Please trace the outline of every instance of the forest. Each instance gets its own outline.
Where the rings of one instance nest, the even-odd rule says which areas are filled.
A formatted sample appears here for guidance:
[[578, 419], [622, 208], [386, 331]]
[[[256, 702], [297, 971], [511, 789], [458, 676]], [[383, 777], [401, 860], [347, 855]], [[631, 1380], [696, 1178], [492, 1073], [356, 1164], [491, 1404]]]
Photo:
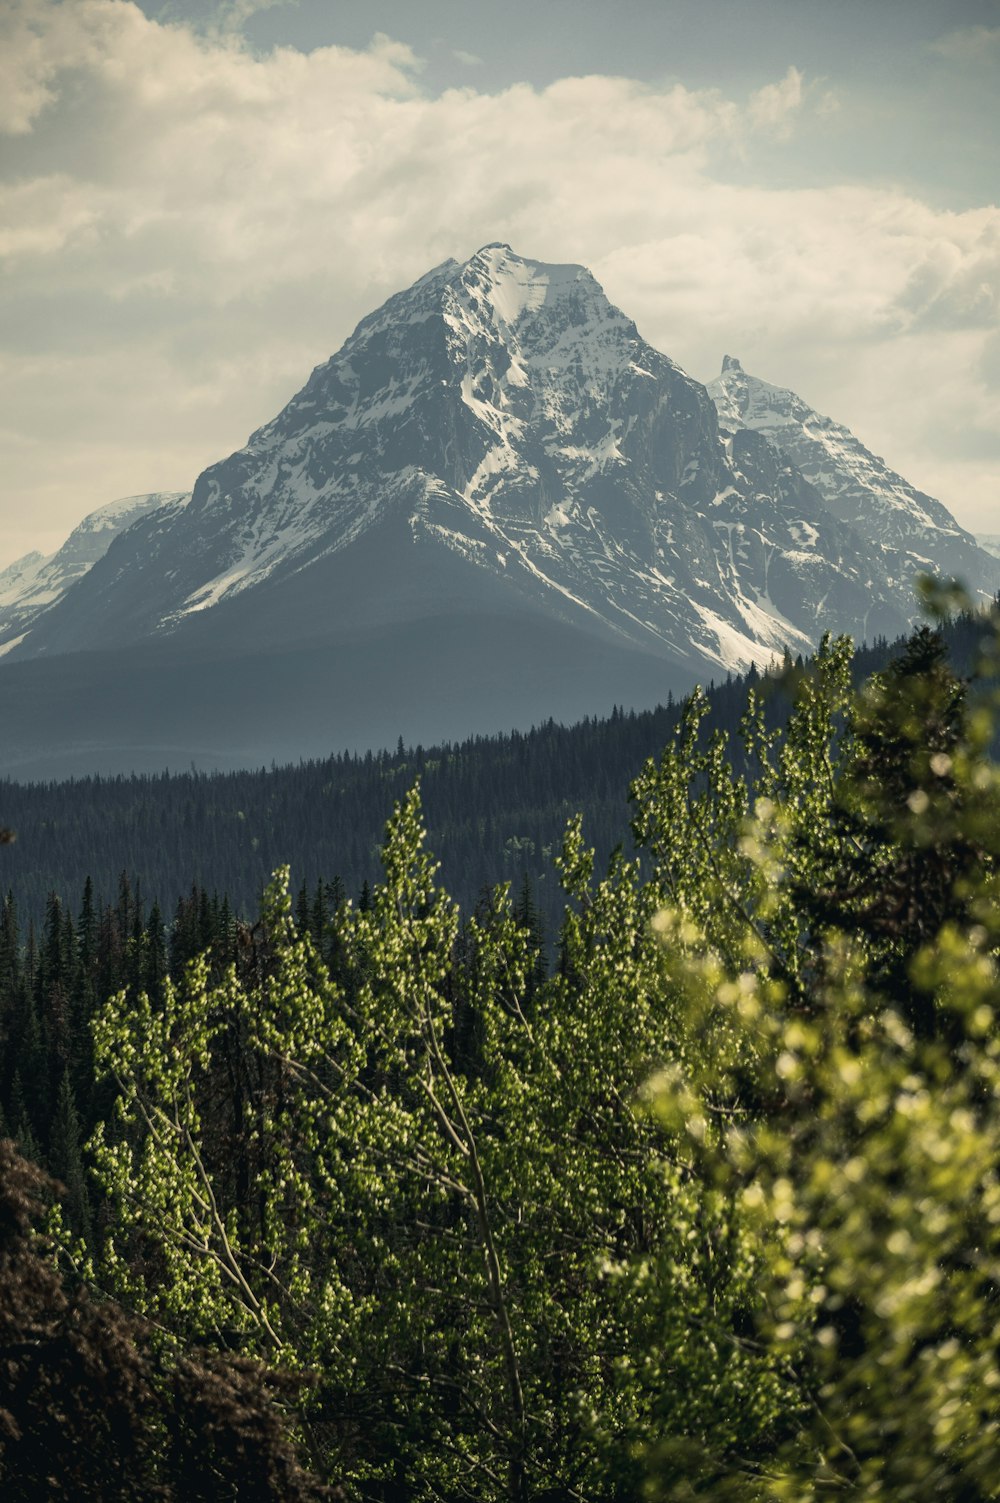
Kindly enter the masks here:
[[[626, 715], [579, 731], [579, 766], [656, 730], [661, 744], [635, 767], [618, 838], [571, 809], [572, 734], [555, 727], [492, 743], [484, 761], [541, 754], [517, 779], [527, 801], [562, 816], [543, 914], [535, 869], [494, 864], [492, 885], [469, 873], [457, 902], [428, 833], [434, 774], [462, 749], [303, 767], [299, 777], [387, 784], [392, 802], [375, 871], [334, 860], [306, 884], [279, 864], [259, 905], [191, 881], [168, 920], [132, 877], [101, 899], [91, 878], [75, 911], [53, 894], [24, 933], [11, 893], [0, 917], [0, 1108], [7, 1137], [0, 1203], [0, 1479], [5, 1497], [604, 1501], [988, 1498], [1000, 1497], [1000, 971], [1000, 775], [995, 756], [1000, 613], [919, 630], [872, 660], [828, 639], [811, 661], [669, 707], [669, 725]], [[86, 810], [93, 787], [24, 791], [1, 811], [23, 845], [31, 796]], [[128, 780], [97, 790], [105, 809], [136, 807]]]
[[[521, 888], [526, 877], [549, 941], [556, 937], [565, 899], [553, 869], [568, 818], [580, 812], [601, 865], [621, 842], [630, 850], [628, 785], [649, 757], [658, 755], [680, 721], [682, 705], [670, 699], [648, 712], [623, 711], [568, 727], [551, 722], [534, 728], [433, 747], [405, 747], [361, 756], [343, 753], [317, 761], [224, 774], [189, 771], [150, 776], [89, 777], [55, 783], [0, 782], [0, 809], [19, 837], [16, 849], [0, 850], [0, 892], [14, 888], [21, 926], [40, 932], [54, 895], [78, 914], [88, 882], [94, 907], [117, 910], [126, 927], [135, 920], [124, 912], [135, 901], [146, 917], [155, 904], [166, 924], [175, 921], [180, 903], [228, 900], [232, 912], [247, 920], [257, 915], [264, 888], [278, 865], [289, 865], [297, 898], [304, 885], [312, 902], [319, 886], [341, 883], [353, 898], [378, 881], [383, 828], [397, 800], [419, 779], [429, 836], [447, 888], [466, 912], [500, 880]], [[707, 686], [708, 725], [727, 734], [735, 767], [744, 769], [738, 731], [751, 689], [759, 696], [769, 726], [780, 726], [789, 714], [802, 658]], [[974, 617], [963, 612], [943, 627], [951, 661], [965, 674], [974, 662], [979, 634]], [[857, 685], [902, 645], [881, 641], [854, 653], [851, 678]]]

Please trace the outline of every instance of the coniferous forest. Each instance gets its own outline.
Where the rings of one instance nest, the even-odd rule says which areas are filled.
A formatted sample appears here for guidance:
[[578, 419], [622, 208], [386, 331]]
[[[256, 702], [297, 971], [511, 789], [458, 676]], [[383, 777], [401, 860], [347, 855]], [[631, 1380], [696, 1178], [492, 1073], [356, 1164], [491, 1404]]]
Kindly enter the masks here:
[[[646, 712], [623, 711], [568, 727], [550, 722], [531, 730], [431, 748], [403, 748], [367, 755], [342, 754], [293, 766], [220, 774], [188, 773], [83, 778], [53, 783], [0, 782], [3, 819], [19, 833], [17, 848], [0, 852], [0, 891], [15, 888], [20, 924], [41, 931], [54, 893], [76, 918], [89, 881], [92, 903], [134, 925], [133, 902], [145, 918], [155, 903], [163, 923], [186, 922], [179, 910], [228, 900], [228, 911], [250, 921], [257, 914], [264, 888], [278, 865], [289, 864], [297, 900], [304, 885], [311, 905], [319, 887], [340, 883], [352, 898], [379, 879], [383, 830], [396, 802], [419, 778], [430, 841], [447, 887], [466, 912], [500, 880], [522, 889], [526, 878], [548, 937], [555, 938], [564, 901], [553, 867], [568, 819], [578, 812], [602, 864], [622, 842], [630, 846], [628, 786], [647, 758], [658, 755], [680, 721], [682, 705], [671, 700]], [[730, 755], [741, 771], [745, 766], [738, 730], [751, 689], [757, 693], [770, 726], [780, 726], [790, 711], [802, 658], [759, 676], [756, 671], [707, 688], [711, 726], [729, 736]], [[970, 672], [981, 633], [973, 617], [961, 617], [945, 627], [950, 656], [960, 673]], [[882, 641], [855, 654], [851, 675], [857, 684], [883, 664], [894, 647]]]
[[995, 756], [996, 612], [855, 656], [848, 641], [826, 641], [816, 657], [649, 713], [451, 747], [248, 774], [4, 788], [8, 892], [0, 919], [2, 1198], [0, 1205], [0, 1478], [5, 1497], [609, 1500], [996, 1498], [1000, 1376], [1000, 893], [1000, 775]]

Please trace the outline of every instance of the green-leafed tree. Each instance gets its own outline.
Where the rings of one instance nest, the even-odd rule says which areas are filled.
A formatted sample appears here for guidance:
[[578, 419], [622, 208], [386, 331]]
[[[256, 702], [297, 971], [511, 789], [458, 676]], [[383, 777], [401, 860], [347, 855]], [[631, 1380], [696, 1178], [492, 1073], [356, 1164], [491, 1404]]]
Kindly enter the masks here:
[[[660, 1422], [720, 1454], [766, 1454], [790, 1401], [787, 1382], [770, 1357], [731, 1343], [754, 1308], [761, 1255], [715, 1186], [700, 1179], [683, 1135], [635, 1108], [640, 1085], [676, 1030], [676, 1006], [650, 920], [657, 904], [634, 864], [620, 859], [599, 883], [577, 827], [571, 828], [561, 864], [570, 902], [560, 974], [540, 982], [536, 947], [503, 889], [469, 924], [460, 946], [457, 908], [435, 882], [415, 792], [401, 804], [386, 833], [384, 877], [362, 906], [341, 905], [332, 916], [341, 981], [335, 984], [308, 936], [298, 931], [284, 881], [274, 885], [241, 961], [213, 986], [204, 960], [166, 988], [162, 1007], [114, 997], [96, 1021], [97, 1060], [119, 1083], [117, 1120], [93, 1145], [116, 1227], [103, 1252], [103, 1276], [129, 1302], [167, 1328], [313, 1368], [322, 1375], [308, 1423], [314, 1439], [361, 1498], [633, 1498], [641, 1485], [639, 1445]], [[676, 1341], [653, 1362], [645, 1341], [668, 1302]], [[649, 1278], [654, 1266], [669, 1283], [669, 1299]]]
[[934, 634], [924, 631], [857, 698], [832, 761], [825, 816], [815, 828], [803, 823], [781, 787], [746, 822], [741, 844], [771, 892], [764, 914], [795, 914], [796, 966], [762, 946], [752, 964], [736, 965], [730, 937], [675, 902], [659, 916], [669, 967], [685, 1003], [685, 1033], [693, 1042], [684, 1069], [664, 1071], [649, 1085], [650, 1100], [666, 1122], [686, 1122], [704, 1174], [713, 1175], [730, 1201], [757, 1218], [767, 1258], [760, 1307], [747, 1337], [794, 1373], [802, 1401], [796, 1433], [779, 1444], [765, 1466], [738, 1477], [706, 1452], [683, 1454], [664, 1436], [652, 1450], [656, 1496], [799, 1499], [829, 1492], [877, 1503], [932, 1497], [974, 1503], [1000, 1496], [1000, 973], [1000, 774], [989, 758], [989, 703], [981, 685], [970, 709], [965, 688], [943, 662]]
[[[303, 1425], [312, 1451], [360, 1499], [634, 1500], [640, 1497], [799, 1500], [829, 1491], [877, 1503], [930, 1496], [972, 1503], [996, 1497], [1000, 1259], [998, 978], [1000, 798], [983, 693], [966, 691], [926, 631], [855, 696], [849, 643], [830, 642], [781, 689], [795, 700], [780, 736], [773, 728], [773, 685], [758, 678], [737, 743], [707, 732], [705, 699], [693, 696], [667, 749], [633, 784], [636, 862], [618, 853], [602, 879], [575, 819], [559, 862], [567, 908], [551, 975], [541, 966], [531, 890], [488, 892], [464, 926], [426, 851], [419, 797], [404, 798], [385, 832], [384, 877], [351, 902], [299, 899], [297, 923], [285, 873], [269, 889], [259, 924], [233, 926], [198, 892], [185, 910], [184, 958], [211, 944], [157, 994], [117, 993], [95, 1018], [95, 1057], [118, 1093], [114, 1116], [92, 1144], [110, 1210], [100, 1280], [178, 1344], [193, 1339], [319, 1375]], [[113, 926], [123, 945], [139, 941], [135, 900], [125, 895]]]

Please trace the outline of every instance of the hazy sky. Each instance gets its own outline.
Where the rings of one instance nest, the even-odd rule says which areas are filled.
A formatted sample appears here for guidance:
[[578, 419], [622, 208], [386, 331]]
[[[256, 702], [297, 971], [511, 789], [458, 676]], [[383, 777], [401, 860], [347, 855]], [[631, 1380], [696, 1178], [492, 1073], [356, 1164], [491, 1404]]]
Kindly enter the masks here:
[[939, 497], [973, 530], [1000, 533], [1000, 0], [506, 0], [290, 0], [267, 7], [252, 0], [0, 0], [0, 566], [35, 546], [50, 551], [88, 510], [128, 493], [189, 487], [203, 466], [227, 454], [281, 407], [372, 307], [438, 262], [501, 238], [531, 258], [586, 263], [647, 338], [703, 381], [717, 374], [724, 352], [847, 424], [907, 477]]

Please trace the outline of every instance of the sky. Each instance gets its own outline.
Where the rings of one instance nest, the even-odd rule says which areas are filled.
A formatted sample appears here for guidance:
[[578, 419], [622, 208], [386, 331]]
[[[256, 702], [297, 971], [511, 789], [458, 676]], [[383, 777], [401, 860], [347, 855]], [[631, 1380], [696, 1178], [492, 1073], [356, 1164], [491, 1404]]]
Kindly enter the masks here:
[[911, 481], [943, 500], [971, 531], [1000, 534], [1000, 0], [363, 0], [0, 0], [0, 568], [31, 549], [52, 551], [86, 513], [123, 495], [185, 488], [278, 411], [369, 311], [434, 265], [500, 239], [528, 258], [586, 264], [650, 342], [706, 382], [727, 354], [846, 425]]

